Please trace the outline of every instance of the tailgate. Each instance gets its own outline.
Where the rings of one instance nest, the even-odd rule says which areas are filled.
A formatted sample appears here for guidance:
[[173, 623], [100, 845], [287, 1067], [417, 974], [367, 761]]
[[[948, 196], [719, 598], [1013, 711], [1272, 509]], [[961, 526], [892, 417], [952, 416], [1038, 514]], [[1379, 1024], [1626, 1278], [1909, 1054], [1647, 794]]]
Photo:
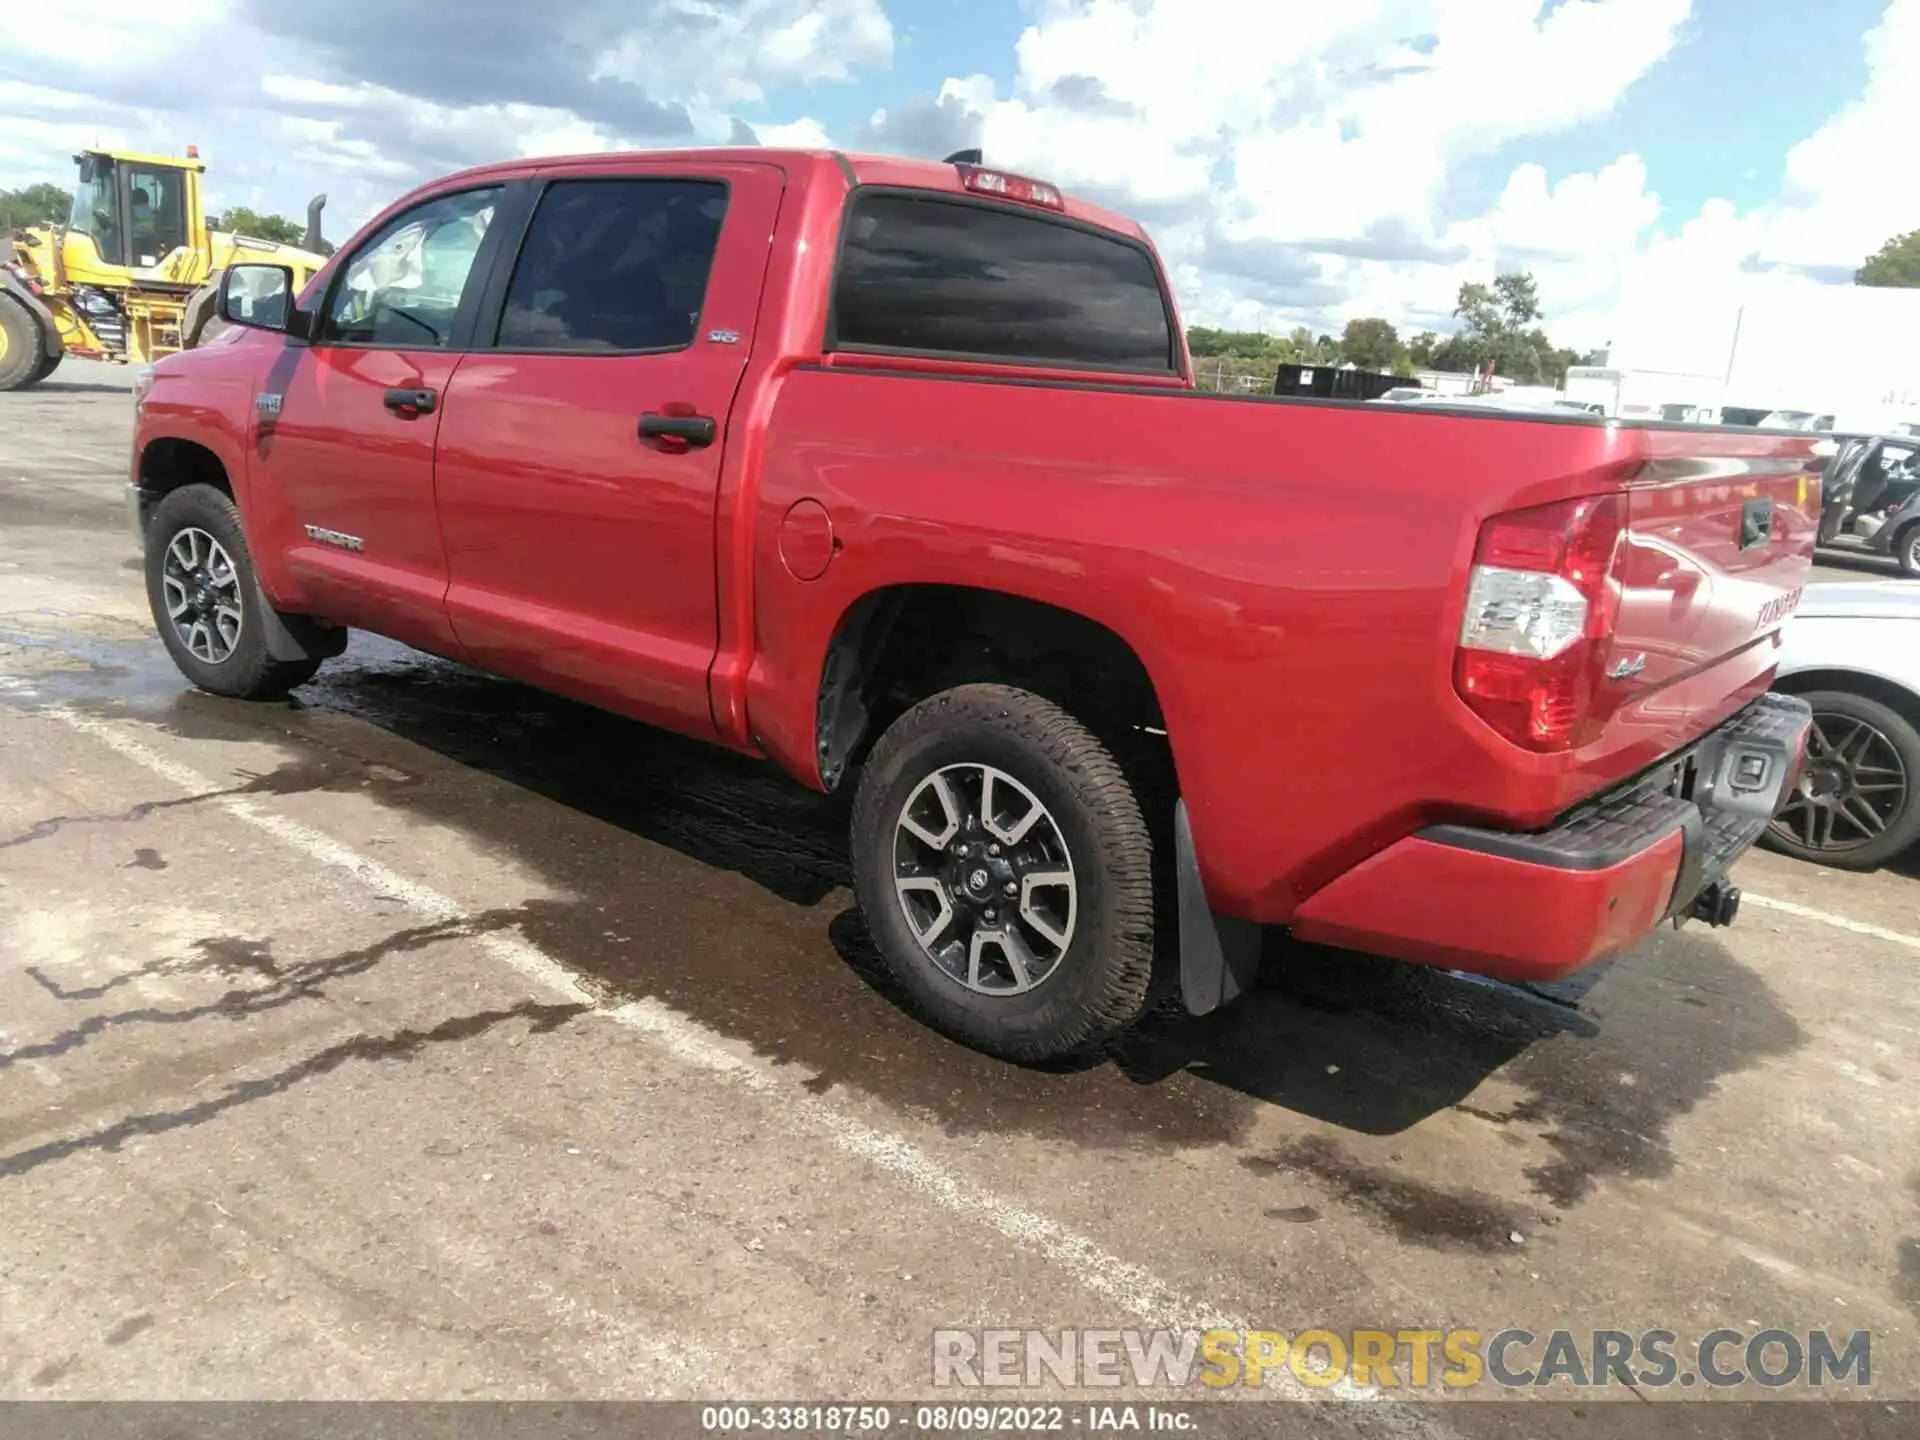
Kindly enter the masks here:
[[[1773, 636], [1792, 614], [1810, 570], [1821, 503], [1813, 436], [1728, 431], [1644, 431], [1651, 456], [1629, 485], [1629, 528], [1620, 569], [1621, 602], [1606, 671], [1624, 708], [1660, 690], [1764, 644], [1770, 656]], [[1757, 668], [1749, 664], [1735, 667], [1743, 681]]]

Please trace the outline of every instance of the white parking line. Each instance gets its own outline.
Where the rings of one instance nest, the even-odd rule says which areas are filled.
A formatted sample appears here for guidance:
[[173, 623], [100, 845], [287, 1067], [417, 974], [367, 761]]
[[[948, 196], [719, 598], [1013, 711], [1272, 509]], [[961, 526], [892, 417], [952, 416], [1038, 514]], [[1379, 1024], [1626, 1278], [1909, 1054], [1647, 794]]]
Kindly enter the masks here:
[[[1185, 1294], [1146, 1268], [1115, 1255], [1089, 1238], [947, 1169], [906, 1138], [873, 1128], [803, 1091], [781, 1072], [691, 1018], [651, 999], [606, 1007], [590, 989], [544, 950], [518, 937], [485, 932], [471, 938], [484, 952], [593, 1013], [657, 1042], [684, 1062], [778, 1101], [791, 1125], [891, 1174], [943, 1209], [987, 1226], [1018, 1246], [1037, 1252], [1067, 1271], [1084, 1289], [1124, 1309], [1144, 1326], [1177, 1330], [1248, 1330], [1249, 1323]], [[349, 873], [379, 894], [394, 897], [426, 919], [440, 923], [458, 922], [466, 912], [447, 896], [357, 852], [318, 830], [269, 810], [249, 797], [229, 794], [213, 803], [313, 860]], [[1385, 1434], [1441, 1438], [1451, 1433], [1438, 1419], [1346, 1380], [1315, 1390], [1282, 1373], [1264, 1398], [1384, 1401], [1367, 1409], [1375, 1427]], [[57, 707], [38, 712], [90, 737], [191, 794], [211, 794], [222, 788], [216, 781], [153, 750], [118, 724]]]
[[1920, 951], [1920, 937], [1801, 905], [1796, 903], [1743, 892], [1742, 902], [1824, 924], [1853, 933], [1874, 938]]

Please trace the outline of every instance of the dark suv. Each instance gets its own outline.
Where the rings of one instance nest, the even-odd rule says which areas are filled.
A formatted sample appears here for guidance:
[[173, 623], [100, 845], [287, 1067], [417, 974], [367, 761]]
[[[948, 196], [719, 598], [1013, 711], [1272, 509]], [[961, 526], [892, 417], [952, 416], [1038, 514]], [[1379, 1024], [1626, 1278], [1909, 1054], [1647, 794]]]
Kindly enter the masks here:
[[1818, 545], [1834, 550], [1889, 556], [1898, 560], [1904, 574], [1920, 578], [1920, 437], [1875, 435], [1836, 437], [1837, 450], [1826, 464]]

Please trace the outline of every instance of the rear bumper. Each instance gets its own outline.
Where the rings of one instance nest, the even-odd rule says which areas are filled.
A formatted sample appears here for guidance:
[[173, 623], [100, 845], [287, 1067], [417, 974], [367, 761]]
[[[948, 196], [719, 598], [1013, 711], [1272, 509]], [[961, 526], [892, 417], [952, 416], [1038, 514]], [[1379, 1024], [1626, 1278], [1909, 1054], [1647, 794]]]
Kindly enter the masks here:
[[1802, 699], [1769, 693], [1696, 742], [1624, 784], [1590, 799], [1541, 832], [1516, 833], [1449, 825], [1430, 827], [1389, 847], [1314, 894], [1295, 912], [1291, 929], [1300, 938], [1508, 980], [1554, 980], [1631, 946], [1666, 918], [1685, 917], [1755, 842], [1799, 776], [1812, 712]]

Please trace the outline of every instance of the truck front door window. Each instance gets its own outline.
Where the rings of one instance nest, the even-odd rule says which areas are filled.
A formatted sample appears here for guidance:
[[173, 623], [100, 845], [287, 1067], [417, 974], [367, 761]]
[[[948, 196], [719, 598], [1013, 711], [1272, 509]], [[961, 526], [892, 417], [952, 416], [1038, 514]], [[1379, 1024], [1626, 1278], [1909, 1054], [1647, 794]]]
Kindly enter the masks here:
[[349, 263], [332, 296], [320, 339], [324, 342], [420, 350], [446, 348], [450, 343], [456, 316], [500, 192], [494, 187], [444, 196], [399, 215], [373, 237]]
[[727, 207], [727, 185], [717, 181], [687, 178], [624, 178], [557, 182], [540, 201], [512, 279], [496, 342], [501, 349], [582, 352], [655, 352], [684, 348], [694, 337]]

